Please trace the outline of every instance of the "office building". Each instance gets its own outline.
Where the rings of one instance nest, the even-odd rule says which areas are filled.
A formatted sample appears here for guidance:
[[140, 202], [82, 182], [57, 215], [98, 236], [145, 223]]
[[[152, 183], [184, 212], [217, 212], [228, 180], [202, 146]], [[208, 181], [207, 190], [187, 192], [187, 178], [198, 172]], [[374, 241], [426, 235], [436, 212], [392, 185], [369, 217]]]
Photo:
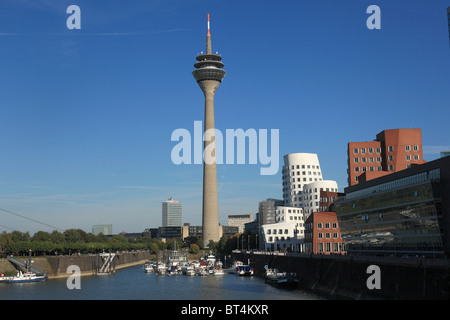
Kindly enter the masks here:
[[172, 199], [174, 198], [169, 198], [168, 200], [162, 203], [162, 227], [181, 227], [182, 225], [182, 205], [183, 204], [178, 201]]
[[317, 155], [310, 153], [293, 153], [284, 156], [284, 165], [282, 170], [283, 192], [284, 205], [290, 207], [295, 207], [302, 208], [306, 219], [312, 212], [319, 211], [320, 207], [320, 192], [325, 191], [338, 192], [338, 186], [336, 181], [330, 180], [324, 180]]
[[340, 254], [345, 253], [345, 249], [344, 249], [339, 226], [335, 212], [313, 212], [305, 222], [305, 253], [322, 254], [328, 255], [333, 254]]
[[445, 157], [396, 172], [345, 188], [345, 197], [341, 197], [331, 206], [337, 215], [342, 238], [348, 253], [356, 254], [414, 256], [444, 257], [450, 253], [450, 157]]
[[245, 224], [253, 221], [253, 215], [251, 214], [237, 214], [235, 215], [228, 215], [228, 226], [234, 226], [238, 227], [238, 231], [239, 233], [243, 233], [245, 228]]
[[383, 176], [409, 168], [426, 162], [423, 159], [421, 129], [391, 129], [383, 131], [376, 135], [376, 140], [363, 142], [349, 142], [347, 151], [348, 155], [348, 186], [356, 185], [360, 182], [368, 181]]
[[318, 158], [317, 154], [307, 153], [294, 153], [292, 154], [288, 154], [284, 156], [284, 165], [282, 169], [282, 176], [283, 198], [285, 206], [302, 207], [303, 201], [301, 196], [303, 188], [307, 184], [323, 180]]
[[275, 223], [263, 225], [261, 228], [264, 241], [264, 249], [267, 251], [280, 250], [294, 252], [303, 252], [304, 224], [304, 220], [303, 209], [295, 207], [276, 207], [275, 216]]
[[[208, 15], [208, 29], [206, 43], [206, 53], [196, 56], [197, 61], [194, 65], [195, 69], [192, 73], [194, 77], [204, 94], [205, 100], [205, 111], [204, 132], [207, 133], [204, 144], [205, 156], [203, 160], [203, 204], [202, 211], [203, 240], [204, 246], [208, 245], [210, 240], [217, 242], [220, 238], [218, 210], [217, 173], [216, 167], [215, 150], [210, 145], [215, 144], [214, 129], [215, 129], [214, 108], [214, 96], [226, 73], [223, 69], [224, 64], [219, 60], [223, 59], [220, 55], [212, 53], [209, 14]], [[210, 152], [212, 148], [215, 152]]]

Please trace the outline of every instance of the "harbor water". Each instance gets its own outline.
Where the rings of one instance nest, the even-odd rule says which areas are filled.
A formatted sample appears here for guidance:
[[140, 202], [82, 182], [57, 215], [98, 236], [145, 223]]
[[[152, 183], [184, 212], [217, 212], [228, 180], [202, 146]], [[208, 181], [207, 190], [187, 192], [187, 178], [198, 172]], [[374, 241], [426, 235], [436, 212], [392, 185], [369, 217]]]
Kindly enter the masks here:
[[175, 276], [159, 275], [152, 273], [145, 273], [141, 266], [134, 266], [118, 270], [111, 275], [95, 276], [82, 276], [80, 282], [80, 289], [69, 289], [67, 285], [67, 279], [50, 279], [45, 282], [5, 284], [0, 282], [0, 300], [232, 300], [236, 301], [253, 300], [320, 300], [324, 298], [301, 290], [283, 289], [267, 284], [263, 279], [256, 277], [243, 277], [233, 274], [198, 276], [174, 275]]

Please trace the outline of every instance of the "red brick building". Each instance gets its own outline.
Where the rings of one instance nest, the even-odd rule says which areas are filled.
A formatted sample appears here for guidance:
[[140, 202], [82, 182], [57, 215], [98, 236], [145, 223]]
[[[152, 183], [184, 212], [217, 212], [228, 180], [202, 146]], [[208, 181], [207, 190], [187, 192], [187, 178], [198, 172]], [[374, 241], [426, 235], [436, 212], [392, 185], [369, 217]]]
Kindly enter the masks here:
[[423, 159], [421, 129], [392, 129], [383, 131], [376, 136], [376, 140], [363, 142], [348, 142], [348, 182], [349, 186], [357, 185], [361, 181], [366, 181], [406, 169], [412, 166], [426, 163]]
[[320, 193], [320, 206], [318, 211], [323, 212], [325, 212], [330, 211], [330, 207], [340, 196], [344, 196], [346, 194], [331, 191], [327, 191], [321, 190]]
[[327, 255], [332, 254], [341, 254], [345, 253], [337, 219], [335, 212], [313, 212], [305, 222], [305, 253], [323, 254]]

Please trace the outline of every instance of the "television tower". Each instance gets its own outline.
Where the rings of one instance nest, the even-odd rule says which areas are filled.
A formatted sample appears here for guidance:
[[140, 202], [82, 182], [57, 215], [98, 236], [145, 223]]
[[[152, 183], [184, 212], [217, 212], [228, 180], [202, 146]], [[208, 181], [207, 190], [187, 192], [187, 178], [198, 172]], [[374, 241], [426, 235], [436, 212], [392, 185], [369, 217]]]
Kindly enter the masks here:
[[197, 62], [194, 65], [195, 69], [192, 73], [203, 92], [205, 97], [205, 111], [204, 134], [208, 131], [204, 143], [204, 150], [214, 150], [213, 152], [204, 152], [203, 161], [203, 201], [202, 218], [203, 240], [204, 246], [208, 246], [210, 239], [216, 242], [220, 240], [219, 235], [218, 200], [216, 161], [215, 154], [215, 140], [214, 131], [215, 127], [214, 118], [214, 95], [225, 75], [226, 71], [222, 69], [224, 65], [220, 60], [222, 59], [220, 55], [216, 54], [212, 54], [209, 15], [208, 13], [208, 29], [206, 41], [206, 54], [202, 53], [196, 57]]

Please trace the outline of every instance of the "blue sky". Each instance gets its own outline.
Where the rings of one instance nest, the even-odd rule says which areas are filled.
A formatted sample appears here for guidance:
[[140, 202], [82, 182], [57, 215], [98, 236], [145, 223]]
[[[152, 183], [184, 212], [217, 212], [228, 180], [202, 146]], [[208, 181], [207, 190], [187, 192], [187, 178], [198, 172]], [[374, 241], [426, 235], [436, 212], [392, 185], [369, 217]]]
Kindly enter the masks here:
[[[446, 12], [449, 0], [420, 1], [350, 0], [221, 1], [75, 0], [0, 0], [0, 207], [63, 229], [78, 228], [90, 232], [93, 224], [113, 223], [113, 232], [137, 232], [161, 225], [161, 203], [171, 196], [183, 203], [183, 221], [201, 225], [202, 165], [173, 165], [170, 155], [175, 144], [170, 138], [174, 129], [183, 128], [193, 131], [194, 121], [203, 120], [204, 98], [191, 73], [196, 55], [205, 50], [206, 14], [211, 14], [212, 47], [222, 55], [227, 74], [215, 97], [216, 128], [221, 129], [280, 129], [280, 168], [284, 154], [299, 152], [317, 153], [325, 179], [336, 180], [341, 191], [347, 186], [347, 142], [372, 140], [384, 129], [421, 128], [425, 160], [437, 159], [441, 150], [450, 149], [449, 115], [450, 51]], [[274, 176], [260, 176], [260, 165], [218, 165], [219, 220], [227, 225], [227, 214], [256, 213], [259, 201], [269, 197], [282, 198], [281, 170]], [[0, 211], [0, 230], [52, 231], [46, 226]], [[81, 30], [68, 30], [66, 8], [74, 3], [81, 8]], [[373, 3], [381, 8], [381, 30], [368, 30], [366, 8]]]

